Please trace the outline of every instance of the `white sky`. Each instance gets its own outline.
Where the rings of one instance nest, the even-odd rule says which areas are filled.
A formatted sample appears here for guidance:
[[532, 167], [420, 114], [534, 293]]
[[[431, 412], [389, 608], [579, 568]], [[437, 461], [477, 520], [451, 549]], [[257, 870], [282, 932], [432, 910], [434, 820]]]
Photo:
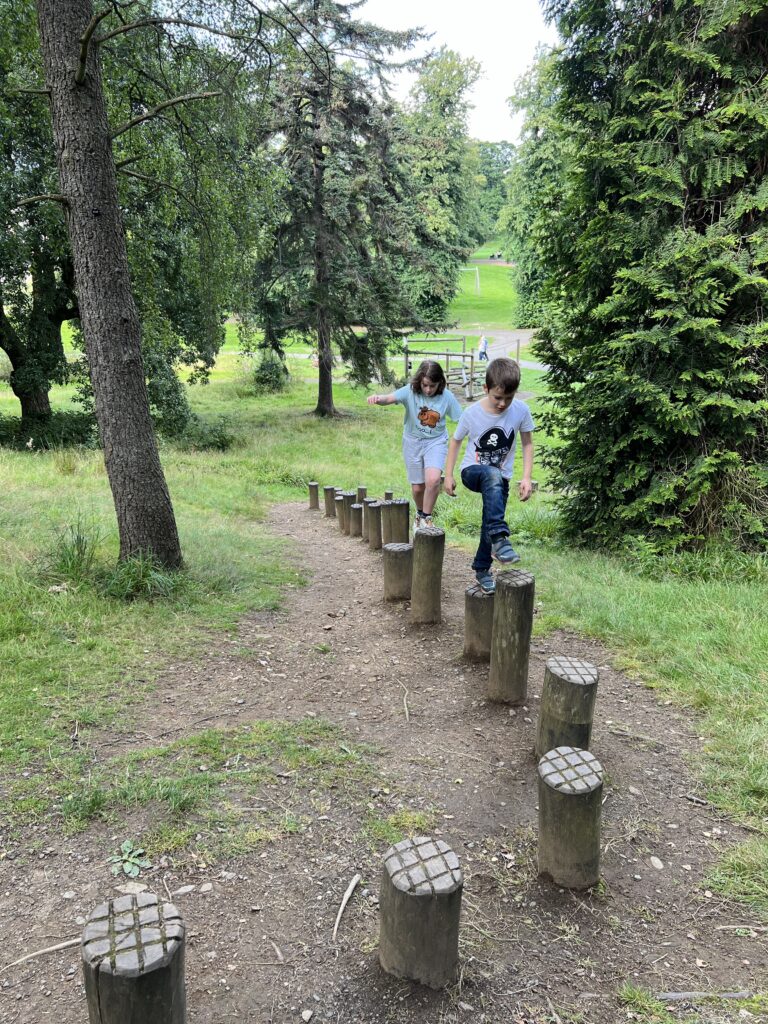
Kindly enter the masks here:
[[[434, 34], [428, 45], [432, 49], [445, 44], [465, 57], [474, 57], [483, 65], [483, 77], [470, 95], [474, 108], [470, 114], [469, 130], [472, 137], [482, 141], [517, 141], [519, 123], [511, 117], [506, 100], [512, 93], [515, 82], [533, 62], [537, 44], [556, 42], [556, 31], [544, 22], [537, 0], [470, 0], [466, 4], [455, 0], [368, 0], [356, 15], [390, 29], [421, 28]], [[402, 99], [410, 86], [405, 81], [397, 93]]]

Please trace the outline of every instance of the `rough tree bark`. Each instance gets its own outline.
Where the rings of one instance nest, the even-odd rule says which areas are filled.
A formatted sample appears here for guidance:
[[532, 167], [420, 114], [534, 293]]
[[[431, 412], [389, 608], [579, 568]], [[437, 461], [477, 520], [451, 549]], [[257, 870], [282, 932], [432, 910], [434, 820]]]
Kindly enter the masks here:
[[142, 553], [151, 555], [168, 568], [181, 566], [182, 558], [173, 509], [159, 458], [149, 408], [141, 351], [141, 330], [131, 288], [125, 241], [117, 197], [116, 178], [96, 44], [89, 45], [84, 82], [78, 86], [76, 76], [83, 34], [93, 17], [92, 0], [36, 0], [42, 55], [51, 104], [54, 140], [62, 195], [66, 196], [67, 223], [98, 424], [118, 522], [121, 559]]

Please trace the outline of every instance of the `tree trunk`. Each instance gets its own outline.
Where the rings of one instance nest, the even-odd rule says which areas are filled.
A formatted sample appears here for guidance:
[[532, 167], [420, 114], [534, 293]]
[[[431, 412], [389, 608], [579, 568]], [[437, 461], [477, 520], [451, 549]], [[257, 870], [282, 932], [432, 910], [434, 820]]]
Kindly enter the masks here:
[[2, 296], [0, 292], [0, 346], [6, 354], [11, 364], [10, 387], [21, 406], [22, 424], [50, 419], [51, 409], [47, 389], [32, 385], [33, 373], [27, 374], [28, 365], [31, 361], [29, 354], [13, 326], [6, 316], [2, 306]]
[[316, 323], [318, 350], [318, 400], [315, 413], [320, 416], [334, 416], [336, 412], [333, 400], [333, 384], [332, 380], [333, 358], [330, 324], [328, 318], [328, 262], [325, 235], [323, 204], [325, 160], [321, 135], [319, 104], [315, 97], [312, 104], [313, 118], [312, 165], [313, 183], [314, 266], [313, 270], [316, 307]]
[[125, 241], [117, 197], [116, 178], [96, 44], [90, 42], [84, 84], [75, 83], [81, 38], [93, 15], [92, 0], [37, 0], [41, 48], [52, 112], [53, 129], [61, 192], [67, 197], [67, 223], [98, 424], [117, 517], [121, 559], [142, 553], [151, 555], [167, 567], [180, 567], [182, 558], [173, 509], [159, 458], [150, 414], [141, 351], [141, 331], [130, 282]]

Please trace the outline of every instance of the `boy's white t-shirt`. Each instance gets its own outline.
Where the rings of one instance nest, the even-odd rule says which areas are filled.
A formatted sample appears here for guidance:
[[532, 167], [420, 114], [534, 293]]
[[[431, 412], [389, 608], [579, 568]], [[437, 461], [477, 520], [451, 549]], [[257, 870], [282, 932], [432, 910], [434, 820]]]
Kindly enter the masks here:
[[516, 438], [519, 431], [531, 432], [536, 429], [526, 402], [514, 398], [509, 407], [502, 414], [489, 414], [479, 404], [466, 408], [462, 414], [454, 434], [454, 439], [460, 441], [467, 437], [467, 444], [460, 471], [469, 466], [477, 464], [494, 466], [500, 469], [504, 478], [510, 479], [513, 473]]

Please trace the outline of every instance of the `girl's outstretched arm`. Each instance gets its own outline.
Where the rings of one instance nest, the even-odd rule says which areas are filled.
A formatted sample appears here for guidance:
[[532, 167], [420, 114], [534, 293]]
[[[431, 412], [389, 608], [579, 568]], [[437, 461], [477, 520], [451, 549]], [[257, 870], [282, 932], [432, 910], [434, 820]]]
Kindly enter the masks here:
[[367, 404], [372, 405], [387, 405], [396, 404], [396, 400], [394, 392], [386, 395], [372, 394], [367, 397]]

